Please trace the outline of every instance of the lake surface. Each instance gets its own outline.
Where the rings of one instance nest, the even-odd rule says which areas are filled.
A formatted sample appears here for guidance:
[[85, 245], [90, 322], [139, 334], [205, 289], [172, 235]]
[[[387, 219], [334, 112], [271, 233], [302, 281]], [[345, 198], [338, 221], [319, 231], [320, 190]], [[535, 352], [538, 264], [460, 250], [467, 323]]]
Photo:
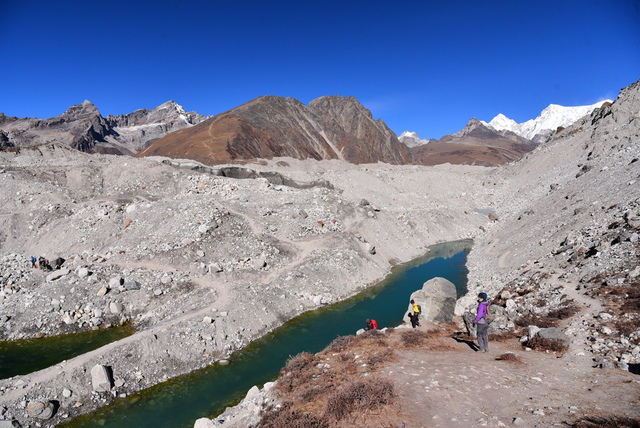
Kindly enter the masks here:
[[62, 335], [36, 339], [0, 342], [0, 379], [4, 379], [19, 375], [31, 373], [51, 366], [83, 354], [133, 334], [135, 330], [129, 325], [120, 326], [68, 335]]
[[422, 287], [423, 283], [434, 277], [444, 277], [456, 285], [459, 297], [466, 292], [467, 272], [465, 265], [472, 241], [466, 240], [432, 246], [428, 254], [411, 262], [394, 267], [391, 274], [379, 284], [347, 300], [303, 314], [293, 319], [264, 337], [255, 341], [245, 349], [232, 355], [228, 365], [216, 364], [179, 378], [168, 381], [116, 402], [91, 414], [85, 415], [58, 426], [70, 428], [108, 427], [165, 428], [192, 428], [196, 419], [203, 417], [214, 417], [222, 413], [227, 406], [233, 405], [243, 398], [251, 387], [276, 379], [280, 370], [286, 363], [287, 359], [304, 351], [315, 353], [323, 349], [338, 336], [349, 335], [364, 327], [366, 318], [376, 318], [379, 328], [399, 326], [407, 309], [410, 294]]

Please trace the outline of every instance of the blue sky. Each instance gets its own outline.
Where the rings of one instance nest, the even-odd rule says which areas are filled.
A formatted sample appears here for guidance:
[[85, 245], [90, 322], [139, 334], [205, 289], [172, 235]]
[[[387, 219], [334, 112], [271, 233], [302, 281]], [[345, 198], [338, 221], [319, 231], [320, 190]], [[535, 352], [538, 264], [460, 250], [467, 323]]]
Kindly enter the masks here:
[[458, 131], [473, 117], [488, 121], [501, 112], [519, 123], [536, 117], [548, 104], [585, 105], [616, 96], [620, 89], [640, 79], [640, 0], [374, 1], [214, 1], [102, 1], [1, 0], [0, 5], [0, 111], [9, 116], [47, 118], [62, 114], [69, 107], [89, 99], [104, 115], [129, 113], [140, 108], [153, 108], [171, 99], [188, 110], [213, 116], [263, 95], [291, 96], [305, 103], [324, 95], [353, 95], [398, 134], [411, 129], [424, 138], [438, 138]]

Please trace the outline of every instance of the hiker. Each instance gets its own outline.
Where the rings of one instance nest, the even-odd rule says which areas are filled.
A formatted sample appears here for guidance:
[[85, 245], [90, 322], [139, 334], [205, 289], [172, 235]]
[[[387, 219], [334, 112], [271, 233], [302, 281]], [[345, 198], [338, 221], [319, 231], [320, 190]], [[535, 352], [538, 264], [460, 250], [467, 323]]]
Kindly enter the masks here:
[[487, 316], [489, 303], [487, 294], [481, 291], [478, 295], [477, 299], [479, 303], [477, 310], [477, 314], [473, 322], [477, 329], [477, 338], [479, 350], [483, 352], [488, 352], [488, 334], [489, 324], [487, 320]]
[[377, 330], [378, 328], [378, 326], [376, 320], [372, 319], [366, 319], [366, 330]]
[[[415, 319], [416, 326], [420, 326], [419, 320], [419, 316], [421, 313], [421, 306], [418, 304], [412, 299], [410, 301], [412, 309], [413, 317], [414, 315]], [[412, 317], [410, 315], [409, 317], [413, 325], [414, 322]]]
[[415, 328], [420, 325], [419, 323], [418, 314], [417, 314], [413, 312], [409, 312], [407, 315], [409, 318], [411, 322], [412, 328]]
[[32, 268], [35, 268], [36, 266], [37, 258], [34, 256], [33, 255], [30, 259], [31, 264]]

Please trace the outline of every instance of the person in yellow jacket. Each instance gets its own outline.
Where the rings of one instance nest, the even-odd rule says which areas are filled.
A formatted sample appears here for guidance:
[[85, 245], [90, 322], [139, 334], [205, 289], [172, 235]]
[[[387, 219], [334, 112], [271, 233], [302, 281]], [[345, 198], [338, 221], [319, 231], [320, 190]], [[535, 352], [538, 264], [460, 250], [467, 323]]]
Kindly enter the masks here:
[[415, 320], [415, 326], [420, 326], [419, 320], [419, 316], [421, 313], [421, 306], [418, 304], [412, 299], [410, 302], [412, 307], [412, 311], [415, 318], [411, 317], [409, 318], [412, 318], [412, 326], [414, 323], [414, 318]]

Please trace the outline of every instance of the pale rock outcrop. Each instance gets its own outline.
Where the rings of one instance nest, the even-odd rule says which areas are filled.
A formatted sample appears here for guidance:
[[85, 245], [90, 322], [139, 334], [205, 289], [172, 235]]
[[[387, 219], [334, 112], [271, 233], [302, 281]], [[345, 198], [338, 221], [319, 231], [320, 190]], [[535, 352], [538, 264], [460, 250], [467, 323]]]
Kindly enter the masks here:
[[[422, 313], [420, 318], [426, 320], [447, 323], [451, 322], [453, 318], [456, 301], [457, 292], [454, 284], [444, 278], [436, 277], [424, 283], [423, 288], [411, 294], [410, 299], [414, 301], [421, 306]], [[412, 310], [411, 303], [404, 315], [403, 320], [407, 323], [411, 323], [407, 314]]]

